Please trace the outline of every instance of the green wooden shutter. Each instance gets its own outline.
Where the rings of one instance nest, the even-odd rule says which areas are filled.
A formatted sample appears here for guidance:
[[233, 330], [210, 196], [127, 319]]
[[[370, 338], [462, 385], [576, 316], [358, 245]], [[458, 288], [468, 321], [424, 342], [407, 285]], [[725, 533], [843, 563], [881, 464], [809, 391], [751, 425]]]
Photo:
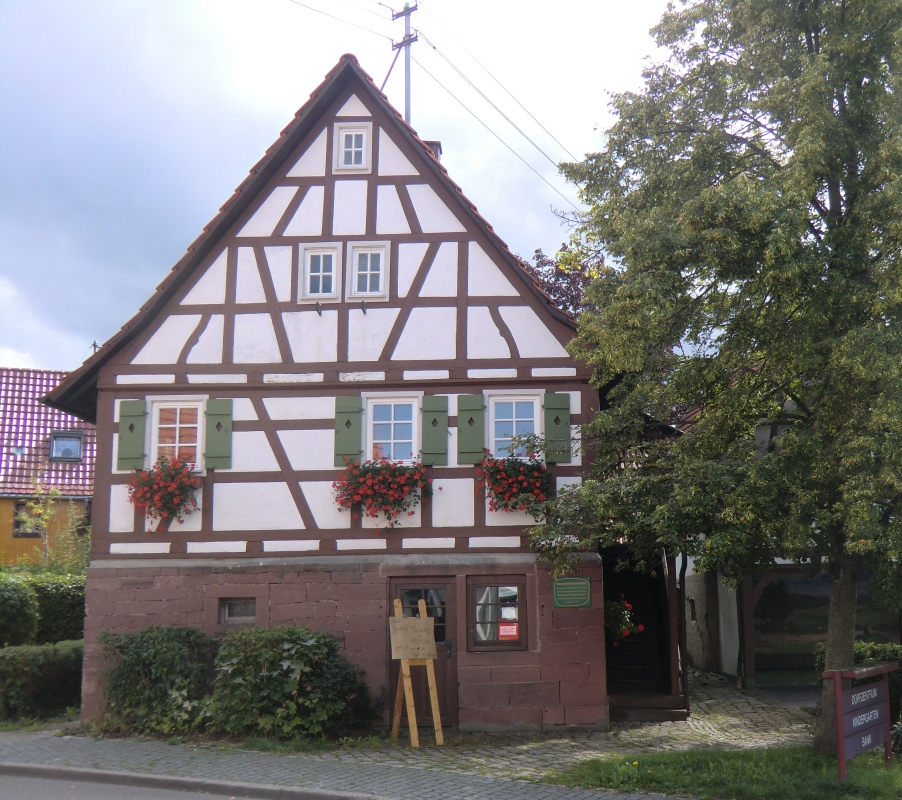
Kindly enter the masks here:
[[458, 395], [457, 431], [458, 435], [458, 464], [475, 464], [480, 462], [484, 455], [485, 442], [484, 438], [485, 424], [485, 397], [481, 394], [476, 395]]
[[345, 467], [348, 461], [355, 461], [360, 460], [362, 453], [362, 398], [358, 396], [345, 397], [341, 396], [336, 398], [334, 463], [336, 467]]
[[571, 461], [570, 399], [569, 393], [545, 393], [544, 398], [546, 461], [550, 463], [563, 463]]
[[207, 469], [231, 469], [232, 441], [232, 417], [233, 403], [232, 399], [208, 399], [206, 403], [206, 418], [205, 441], [204, 464]]
[[422, 450], [421, 461], [424, 465], [447, 466], [448, 462], [448, 396], [423, 396], [422, 401]]
[[124, 400], [120, 402], [119, 417], [117, 470], [129, 470], [140, 469], [145, 466], [145, 433], [146, 405], [144, 400]]

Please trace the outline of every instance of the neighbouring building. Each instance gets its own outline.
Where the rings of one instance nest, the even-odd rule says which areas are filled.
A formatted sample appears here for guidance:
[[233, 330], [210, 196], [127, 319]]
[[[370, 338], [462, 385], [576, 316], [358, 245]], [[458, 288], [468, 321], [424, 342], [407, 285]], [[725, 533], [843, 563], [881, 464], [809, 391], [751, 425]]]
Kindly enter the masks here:
[[[557, 488], [581, 480], [582, 456], [569, 440], [599, 407], [587, 367], [571, 358], [564, 347], [575, 333], [575, 321], [552, 304], [441, 166], [439, 143], [420, 140], [350, 55], [345, 55], [141, 310], [89, 360], [49, 394], [49, 404], [97, 424], [99, 448], [92, 561], [88, 574], [83, 718], [102, 713], [100, 632], [132, 630], [159, 623], [197, 626], [212, 632], [238, 622], [307, 625], [336, 635], [350, 660], [365, 669], [369, 686], [391, 706], [396, 678], [390, 658], [387, 617], [396, 598], [410, 614], [422, 597], [436, 620], [437, 668], [443, 720], [462, 729], [537, 729], [561, 725], [608, 725], [601, 560], [588, 553], [577, 572], [592, 581], [589, 607], [555, 608], [551, 578], [526, 545], [527, 514], [489, 511], [475, 468], [485, 449], [504, 456], [511, 433], [535, 432], [561, 445], [551, 469]], [[380, 454], [421, 455], [435, 491], [395, 530], [338, 509], [331, 484], [346, 461]], [[177, 450], [200, 465], [199, 511], [163, 533], [134, 511], [126, 488], [131, 472]], [[673, 602], [661, 618], [660, 667], [654, 692], [671, 697], [678, 686], [672, 668]], [[656, 615], [670, 586], [647, 587]]]
[[58, 511], [51, 522], [47, 534], [51, 545], [58, 531], [69, 523], [69, 514], [74, 514], [86, 527], [90, 522], [95, 446], [94, 424], [41, 403], [41, 399], [64, 379], [66, 373], [59, 371], [19, 368], [0, 368], [0, 565], [41, 560], [45, 541], [41, 531], [22, 517], [28, 516], [27, 502], [41, 491], [58, 490]]

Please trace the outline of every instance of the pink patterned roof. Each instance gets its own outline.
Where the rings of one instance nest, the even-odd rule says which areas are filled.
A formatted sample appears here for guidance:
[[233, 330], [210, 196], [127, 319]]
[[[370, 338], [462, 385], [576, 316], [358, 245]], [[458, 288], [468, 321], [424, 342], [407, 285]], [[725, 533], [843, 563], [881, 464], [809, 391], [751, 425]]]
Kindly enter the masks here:
[[[95, 426], [75, 417], [42, 404], [39, 400], [57, 386], [68, 373], [60, 371], [30, 369], [0, 368], [0, 496], [22, 496], [33, 494], [31, 477], [39, 477], [47, 487], [59, 489], [65, 497], [87, 497], [92, 495], [96, 444]], [[79, 463], [49, 462], [51, 432], [60, 430], [78, 430], [84, 432], [83, 460]]]

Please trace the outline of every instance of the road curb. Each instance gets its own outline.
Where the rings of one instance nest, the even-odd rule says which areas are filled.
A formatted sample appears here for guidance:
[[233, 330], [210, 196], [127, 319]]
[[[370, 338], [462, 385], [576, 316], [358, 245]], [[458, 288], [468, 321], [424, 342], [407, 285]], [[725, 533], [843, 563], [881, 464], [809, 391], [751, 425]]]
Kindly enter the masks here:
[[173, 790], [226, 794], [231, 796], [264, 800], [394, 800], [384, 796], [322, 789], [209, 780], [131, 772], [12, 762], [0, 762], [0, 774], [46, 779], [69, 780]]

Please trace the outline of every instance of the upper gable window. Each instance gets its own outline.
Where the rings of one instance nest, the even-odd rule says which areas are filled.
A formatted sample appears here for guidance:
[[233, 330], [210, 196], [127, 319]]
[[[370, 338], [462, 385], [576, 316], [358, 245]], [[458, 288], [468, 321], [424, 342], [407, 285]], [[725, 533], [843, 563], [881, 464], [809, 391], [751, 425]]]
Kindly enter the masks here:
[[153, 402], [151, 450], [151, 463], [156, 463], [160, 458], [175, 459], [192, 464], [195, 470], [200, 469], [200, 461], [202, 402], [162, 402]]
[[504, 458], [509, 456], [528, 457], [527, 449], [523, 446], [513, 446], [513, 438], [541, 434], [539, 415], [541, 403], [539, 396], [498, 394], [489, 396], [489, 428], [492, 455], [497, 458]]
[[341, 247], [337, 244], [327, 244], [329, 245], [301, 246], [301, 260], [303, 271], [303, 278], [301, 283], [299, 301], [305, 302], [338, 300], [341, 283]]
[[349, 245], [349, 277], [347, 291], [347, 297], [351, 299], [372, 300], [387, 300], [389, 295], [389, 248], [387, 243], [370, 243], [362, 242]]
[[64, 462], [77, 463], [83, 460], [84, 433], [80, 431], [52, 431], [50, 442], [50, 462]]
[[354, 122], [352, 123], [335, 123], [333, 135], [333, 171], [337, 173], [352, 173], [365, 174], [371, 172], [372, 162], [372, 122]]

